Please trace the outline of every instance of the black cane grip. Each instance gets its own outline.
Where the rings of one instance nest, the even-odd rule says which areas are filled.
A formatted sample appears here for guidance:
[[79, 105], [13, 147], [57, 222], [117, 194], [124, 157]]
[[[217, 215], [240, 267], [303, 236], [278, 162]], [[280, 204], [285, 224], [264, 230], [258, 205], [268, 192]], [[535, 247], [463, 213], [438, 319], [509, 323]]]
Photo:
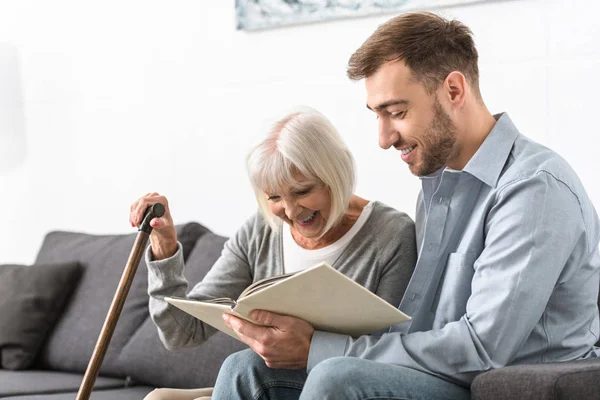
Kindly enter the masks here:
[[159, 218], [163, 216], [165, 212], [165, 207], [160, 203], [155, 203], [155, 204], [147, 208], [144, 215], [142, 222], [138, 230], [150, 234], [152, 230], [152, 228], [150, 224], [151, 220], [155, 218]]

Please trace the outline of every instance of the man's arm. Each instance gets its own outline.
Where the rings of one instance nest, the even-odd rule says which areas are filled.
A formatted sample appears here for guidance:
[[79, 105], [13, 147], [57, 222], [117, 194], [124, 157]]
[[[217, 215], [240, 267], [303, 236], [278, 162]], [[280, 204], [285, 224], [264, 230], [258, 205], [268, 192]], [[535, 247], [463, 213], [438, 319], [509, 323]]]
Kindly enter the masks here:
[[513, 182], [500, 190], [495, 204], [487, 215], [486, 225], [485, 248], [475, 263], [470, 295], [466, 308], [466, 314], [459, 320], [448, 323], [442, 329], [408, 334], [388, 333], [379, 338], [365, 336], [355, 339], [344, 336], [316, 332], [312, 340], [309, 369], [322, 360], [333, 355], [331, 349], [344, 349], [342, 355], [357, 357], [405, 366], [468, 383], [473, 373], [504, 366], [512, 362], [542, 316], [548, 301], [563, 272], [564, 267], [585, 233], [584, 224], [578, 199], [565, 185], [546, 172], [542, 172], [534, 177]]
[[314, 330], [310, 324], [302, 320], [265, 311], [254, 310], [251, 314], [251, 319], [268, 327], [258, 326], [229, 314], [224, 314], [223, 318], [226, 324], [236, 332], [240, 339], [264, 359], [267, 366], [271, 368], [284, 369], [301, 369], [307, 366], [308, 355], [311, 341]]
[[[389, 333], [379, 337], [364, 336], [354, 339], [347, 336], [321, 332], [305, 333], [303, 341], [311, 337], [310, 356], [307, 360], [309, 370], [324, 359], [336, 356], [352, 356], [409, 367], [468, 383], [474, 373], [506, 365], [512, 362], [538, 322], [574, 248], [585, 232], [578, 200], [566, 186], [549, 174], [542, 172], [534, 177], [514, 182], [499, 191], [497, 201], [487, 216], [485, 248], [473, 267], [475, 271], [471, 286], [472, 292], [467, 304], [467, 312], [460, 320], [451, 322], [439, 330], [408, 334]], [[252, 325], [236, 320], [233, 327], [245, 336], [249, 345], [261, 356], [275, 360], [281, 369], [294, 363], [286, 363], [284, 354], [275, 355], [278, 349], [272, 346], [274, 333], [264, 329], [249, 329]], [[278, 330], [277, 347], [283, 348], [289, 334], [304, 334]], [[308, 355], [303, 346], [294, 357], [299, 360]]]

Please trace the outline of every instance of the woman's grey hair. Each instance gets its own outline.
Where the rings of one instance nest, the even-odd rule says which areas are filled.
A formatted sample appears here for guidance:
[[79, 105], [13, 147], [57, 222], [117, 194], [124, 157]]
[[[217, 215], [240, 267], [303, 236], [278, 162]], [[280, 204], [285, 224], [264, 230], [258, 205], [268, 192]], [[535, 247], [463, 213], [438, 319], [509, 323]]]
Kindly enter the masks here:
[[286, 115], [277, 121], [268, 129], [266, 138], [252, 148], [247, 157], [247, 171], [256, 196], [260, 211], [265, 219], [274, 230], [278, 230], [281, 225], [280, 220], [269, 211], [267, 193], [284, 194], [283, 191], [298, 183], [294, 176], [299, 173], [308, 179], [323, 183], [331, 194], [331, 207], [328, 220], [322, 235], [327, 232], [342, 219], [349, 204], [355, 184], [354, 159], [335, 127], [324, 115], [312, 108], [303, 107]]

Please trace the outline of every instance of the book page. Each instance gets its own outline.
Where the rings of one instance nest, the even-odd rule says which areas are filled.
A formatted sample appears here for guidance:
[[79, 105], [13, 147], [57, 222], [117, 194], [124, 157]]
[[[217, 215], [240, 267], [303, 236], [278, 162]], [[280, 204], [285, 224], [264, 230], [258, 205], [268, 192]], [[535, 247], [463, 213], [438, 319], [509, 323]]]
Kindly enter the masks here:
[[253, 309], [260, 309], [295, 317], [305, 320], [318, 330], [355, 336], [373, 333], [411, 318], [395, 307], [325, 263], [296, 273], [292, 276], [275, 282], [269, 287], [239, 299], [234, 309], [239, 314], [248, 316]]
[[221, 303], [221, 299], [215, 299], [211, 302], [165, 297], [166, 301], [195, 317], [235, 338], [239, 339], [233, 330], [226, 326], [222, 318], [223, 313], [227, 312], [254, 323], [249, 317], [252, 310], [260, 309], [295, 317], [305, 320], [318, 330], [355, 336], [373, 333], [410, 319], [406, 314], [325, 263], [322, 263], [309, 269], [256, 282], [254, 288], [258, 289], [240, 297], [234, 307], [228, 302]]
[[233, 313], [230, 305], [224, 304], [217, 304], [200, 301], [189, 299], [185, 299], [170, 297], [165, 297], [165, 301], [184, 311], [202, 321], [227, 334], [239, 340], [235, 332], [224, 323], [222, 316], [224, 312]]
[[275, 276], [262, 279], [251, 284], [242, 292], [238, 298], [238, 300], [252, 293], [263, 289], [270, 286], [275, 283], [283, 279], [285, 279], [295, 274], [297, 272], [294, 272]]
[[231, 307], [235, 306], [236, 305], [236, 301], [230, 298], [217, 298], [201, 300], [175, 296], [167, 296], [172, 299], [184, 300], [188, 300], [200, 302], [229, 305]]

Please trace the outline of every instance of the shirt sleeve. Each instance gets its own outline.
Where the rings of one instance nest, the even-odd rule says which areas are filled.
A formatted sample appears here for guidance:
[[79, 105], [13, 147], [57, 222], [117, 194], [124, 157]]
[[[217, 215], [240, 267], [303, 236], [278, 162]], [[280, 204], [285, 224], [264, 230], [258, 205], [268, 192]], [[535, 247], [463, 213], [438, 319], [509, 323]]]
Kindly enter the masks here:
[[413, 368], [468, 385], [474, 376], [479, 372], [508, 365], [512, 362], [542, 316], [548, 301], [574, 248], [586, 233], [578, 200], [568, 187], [548, 173], [541, 172], [532, 177], [511, 182], [497, 191], [497, 196], [488, 213], [485, 223], [485, 248], [474, 263], [474, 274], [471, 284], [471, 294], [467, 301], [466, 312], [459, 320], [447, 323], [442, 329], [404, 334], [397, 332], [387, 333], [380, 337], [363, 336], [358, 338], [315, 332], [309, 356], [309, 370], [326, 358], [345, 355]]

